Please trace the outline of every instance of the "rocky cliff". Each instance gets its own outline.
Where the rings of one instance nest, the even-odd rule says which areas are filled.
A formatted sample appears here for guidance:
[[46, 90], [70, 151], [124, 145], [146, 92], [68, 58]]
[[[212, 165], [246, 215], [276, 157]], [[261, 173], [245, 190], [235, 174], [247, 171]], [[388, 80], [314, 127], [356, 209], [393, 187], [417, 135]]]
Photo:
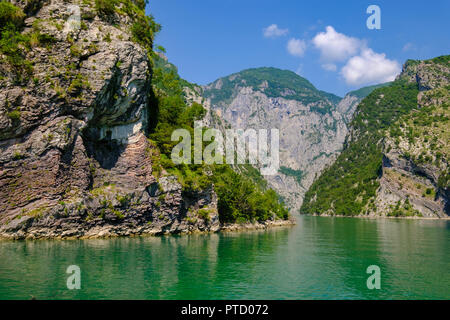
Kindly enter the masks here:
[[286, 71], [273, 68], [257, 68], [243, 71], [218, 80], [203, 88], [203, 95], [210, 110], [210, 118], [211, 126], [221, 128], [228, 126], [238, 129], [280, 129], [280, 170], [276, 176], [266, 176], [269, 186], [278, 192], [289, 206], [292, 211], [297, 211], [301, 206], [304, 194], [324, 167], [331, 163], [342, 148], [347, 132], [347, 123], [351, 120], [354, 110], [363, 97], [371, 92], [376, 87], [368, 87], [365, 91], [351, 92], [343, 99], [331, 94], [318, 90], [307, 80], [290, 71]]
[[304, 204], [301, 209], [303, 213], [341, 215], [402, 216], [446, 217], [450, 214], [449, 207], [449, 112], [448, 108], [450, 103], [449, 89], [450, 71], [449, 56], [443, 56], [434, 59], [423, 61], [408, 60], [397, 80], [383, 88], [377, 89], [360, 103], [355, 113], [343, 152], [332, 165], [328, 167], [307, 193]]
[[[2, 29], [2, 37], [10, 39], [9, 45], [1, 48], [0, 73], [0, 236], [10, 238], [72, 237], [140, 234], [145, 233], [187, 232], [198, 230], [218, 230], [217, 197], [212, 189], [187, 194], [175, 178], [168, 176], [157, 179], [152, 174], [152, 157], [157, 151], [146, 135], [149, 116], [152, 71], [150, 62], [152, 35], [159, 27], [144, 13], [145, 1], [116, 1], [115, 5], [104, 1], [54, 1], [18, 1], [2, 2], [3, 12], [10, 12], [10, 29]], [[200, 209], [208, 211], [208, 217], [201, 218], [196, 214]]]
[[376, 195], [374, 214], [403, 215], [418, 215], [428, 217], [446, 217], [450, 216], [449, 159], [449, 122], [450, 113], [448, 108], [450, 104], [450, 71], [449, 56], [445, 58], [426, 61], [408, 61], [403, 68], [403, 72], [399, 79], [404, 79], [417, 85], [420, 91], [417, 98], [418, 107], [407, 115], [400, 118], [386, 134], [383, 144], [383, 151], [382, 174], [380, 178], [380, 188]]

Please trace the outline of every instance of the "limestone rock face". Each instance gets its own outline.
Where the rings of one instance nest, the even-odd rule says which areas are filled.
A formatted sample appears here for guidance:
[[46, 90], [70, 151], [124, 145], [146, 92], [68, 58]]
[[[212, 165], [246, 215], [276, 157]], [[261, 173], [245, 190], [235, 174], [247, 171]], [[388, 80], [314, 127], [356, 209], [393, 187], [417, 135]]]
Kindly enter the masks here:
[[342, 114], [344, 120], [346, 124], [349, 124], [353, 117], [354, 111], [355, 113], [356, 108], [362, 99], [363, 98], [355, 96], [351, 93], [349, 93], [338, 103], [336, 108], [338, 113]]
[[439, 178], [439, 170], [432, 165], [424, 164], [415, 164], [413, 161], [405, 159], [402, 154], [395, 150], [392, 150], [384, 155], [383, 164], [383, 173], [380, 179], [380, 186], [375, 201], [375, 205], [377, 209], [377, 214], [385, 215], [390, 212], [398, 203], [403, 204], [408, 201], [417, 213], [425, 217], [448, 217], [449, 210], [448, 206], [449, 198], [448, 188], [438, 191], [438, 193], [431, 192], [427, 194], [426, 190], [434, 190]]
[[[151, 70], [147, 51], [132, 40], [129, 16], [117, 13], [105, 18], [97, 13], [91, 2], [53, 0], [40, 2], [36, 8], [28, 8], [25, 1], [12, 1], [16, 5], [25, 9], [27, 16], [23, 33], [37, 31], [53, 40], [45, 45], [37, 45], [26, 53], [26, 59], [34, 64], [29, 82], [16, 83], [7, 64], [0, 63], [0, 192], [0, 236], [9, 238], [82, 237], [137, 234], [144, 233], [186, 232], [198, 230], [214, 231], [219, 228], [216, 196], [213, 190], [197, 194], [185, 194], [175, 180], [157, 181], [152, 175], [151, 155], [155, 150], [146, 136], [148, 116]], [[201, 209], [208, 210], [209, 217], [198, 217], [196, 213]], [[82, 19], [77, 25], [77, 17]]]
[[244, 87], [239, 90], [230, 104], [225, 108], [216, 108], [227, 122], [232, 124], [232, 128], [243, 129], [280, 129], [280, 166], [289, 168], [301, 173], [301, 179], [280, 172], [274, 176], [265, 176], [270, 186], [279, 192], [294, 209], [298, 209], [301, 204], [302, 196], [312, 182], [316, 173], [321, 171], [334, 155], [341, 147], [347, 132], [342, 116], [335, 111], [328, 114], [321, 114], [311, 111], [310, 107], [294, 100], [288, 100], [284, 98], [269, 98], [263, 93], [254, 91]]
[[[278, 129], [280, 133], [280, 170], [275, 176], [265, 176], [270, 186], [280, 194], [293, 212], [297, 212], [301, 205], [304, 195], [316, 177], [335, 157], [341, 149], [348, 131], [347, 126], [361, 98], [349, 94], [343, 99], [318, 91], [309, 82], [293, 73], [274, 69], [269, 71], [279, 75], [275, 80], [270, 75], [250, 80], [246, 78], [247, 70], [218, 80], [203, 88], [203, 95], [206, 101], [210, 126], [215, 128], [222, 129], [228, 126], [235, 129]], [[286, 84], [281, 77], [287, 77], [295, 82], [298, 78], [300, 86], [292, 88], [282, 87]], [[275, 87], [278, 91], [272, 92]]]
[[[438, 62], [434, 59], [430, 61], [409, 61], [404, 65], [402, 74], [398, 77], [417, 84], [420, 91], [418, 95], [418, 107], [416, 111], [407, 117], [402, 119], [397, 125], [401, 133], [399, 137], [393, 137], [388, 131], [383, 142], [384, 153], [383, 166], [383, 172], [380, 178], [380, 185], [375, 202], [377, 209], [376, 214], [385, 214], [390, 212], [398, 205], [410, 204], [416, 215], [421, 215], [425, 217], [448, 217], [450, 213], [449, 162], [450, 152], [448, 134], [449, 130], [448, 123], [450, 115], [448, 108], [450, 101], [448, 86], [450, 79], [450, 68], [448, 64]], [[408, 132], [414, 133], [412, 137], [408, 136]]]

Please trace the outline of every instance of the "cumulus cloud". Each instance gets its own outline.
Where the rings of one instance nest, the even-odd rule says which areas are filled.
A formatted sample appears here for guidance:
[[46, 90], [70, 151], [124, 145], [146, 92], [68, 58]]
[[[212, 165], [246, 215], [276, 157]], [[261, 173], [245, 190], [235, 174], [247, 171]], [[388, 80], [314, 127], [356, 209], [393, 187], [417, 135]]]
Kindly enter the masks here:
[[[366, 42], [360, 39], [348, 36], [338, 32], [331, 26], [327, 26], [325, 32], [318, 33], [312, 40], [313, 45], [321, 52], [322, 68], [328, 71], [338, 71], [337, 63], [345, 63], [340, 72], [347, 84], [356, 86], [359, 85], [392, 81], [401, 70], [401, 66], [397, 61], [387, 59], [385, 53], [377, 53], [367, 47]], [[407, 45], [404, 49], [410, 49], [411, 45]]]
[[269, 38], [274, 38], [286, 35], [287, 34], [289, 30], [287, 29], [282, 29], [277, 26], [277, 24], [273, 24], [263, 29], [263, 33], [264, 37]]
[[349, 59], [346, 65], [342, 68], [341, 73], [347, 83], [347, 84], [356, 86], [365, 84], [380, 83], [393, 81], [400, 72], [401, 68], [400, 64], [396, 61], [387, 59], [385, 53], [379, 54], [368, 48], [363, 48], [360, 54]]
[[320, 50], [322, 60], [329, 62], [334, 62], [343, 61], [356, 54], [359, 50], [364, 44], [362, 41], [356, 38], [350, 37], [338, 32], [331, 26], [327, 26], [325, 32], [320, 32], [313, 38], [312, 42], [316, 48]]
[[291, 39], [290, 39], [287, 45], [287, 49], [290, 54], [297, 57], [301, 57], [303, 56], [306, 49], [306, 42], [302, 40], [293, 38]]

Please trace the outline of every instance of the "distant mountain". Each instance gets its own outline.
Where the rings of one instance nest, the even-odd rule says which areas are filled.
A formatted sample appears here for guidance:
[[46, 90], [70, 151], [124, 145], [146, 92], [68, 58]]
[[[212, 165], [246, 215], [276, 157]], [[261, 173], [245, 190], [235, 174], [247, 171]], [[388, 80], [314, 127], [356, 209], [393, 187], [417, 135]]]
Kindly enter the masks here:
[[348, 131], [347, 126], [359, 101], [361, 95], [372, 90], [369, 88], [362, 92], [343, 99], [333, 94], [318, 90], [306, 79], [291, 71], [269, 68], [258, 68], [245, 70], [217, 80], [203, 88], [204, 105], [209, 109], [209, 124], [214, 127], [228, 127], [245, 129], [252, 128], [257, 129], [264, 128], [268, 129], [275, 128], [280, 130], [280, 169], [278, 175], [266, 177], [270, 187], [278, 192], [291, 209], [298, 210], [302, 202], [303, 196], [316, 177], [326, 165], [332, 162], [341, 149]]
[[348, 93], [348, 95], [354, 96], [361, 99], [365, 98], [367, 96], [376, 89], [388, 86], [392, 83], [391, 82], [387, 82], [387, 83], [380, 84], [364, 87], [357, 90], [352, 91]]
[[[409, 60], [405, 63], [402, 73], [394, 82], [376, 89], [363, 100], [357, 108], [344, 149], [335, 162], [327, 168], [306, 194], [301, 212], [312, 214], [414, 216], [435, 216], [444, 217], [450, 214], [449, 195], [449, 159], [450, 149], [449, 145], [450, 65], [450, 56], [443, 56], [431, 60], [421, 61]], [[365, 94], [364, 90], [359, 90], [356, 94]]]
[[347, 93], [343, 99], [338, 102], [337, 109], [344, 117], [347, 124], [352, 120], [354, 112], [356, 108], [363, 98], [367, 96], [373, 91], [378, 88], [384, 87], [389, 85], [390, 83], [381, 84], [364, 87], [354, 91]]
[[295, 100], [307, 104], [316, 102], [322, 100], [328, 100], [331, 106], [337, 104], [342, 98], [330, 93], [318, 90], [306, 79], [289, 70], [281, 70], [276, 68], [266, 67], [260, 68], [248, 69], [217, 80], [207, 87], [204, 94], [205, 98], [210, 98], [213, 104], [229, 101], [234, 96], [236, 86], [243, 86], [250, 87], [255, 91], [259, 91], [264, 92], [267, 97], [272, 98], [283, 97], [289, 100]]

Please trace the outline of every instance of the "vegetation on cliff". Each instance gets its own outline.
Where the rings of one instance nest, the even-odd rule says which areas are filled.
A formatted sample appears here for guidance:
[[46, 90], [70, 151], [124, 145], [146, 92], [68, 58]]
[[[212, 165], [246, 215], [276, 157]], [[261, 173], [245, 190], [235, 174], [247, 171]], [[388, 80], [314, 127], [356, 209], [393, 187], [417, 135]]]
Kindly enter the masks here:
[[263, 68], [248, 69], [218, 80], [209, 87], [205, 94], [206, 97], [211, 99], [212, 104], [216, 104], [222, 101], [229, 101], [232, 97], [234, 88], [237, 85], [250, 87], [256, 91], [261, 90], [269, 97], [284, 97], [288, 99], [300, 101], [306, 105], [326, 98], [330, 103], [329, 109], [332, 105], [336, 104], [342, 99], [332, 94], [318, 90], [306, 79], [291, 71], [265, 67]]
[[[438, 78], [442, 79], [437, 81], [430, 77], [429, 79], [433, 84], [433, 88], [423, 92], [420, 98], [420, 108], [407, 115], [401, 117], [397, 122], [387, 133], [390, 143], [389, 148], [393, 148], [397, 149], [407, 158], [417, 165], [432, 167], [438, 174], [437, 187], [444, 190], [449, 188], [450, 180], [450, 169], [448, 165], [450, 162], [450, 133], [449, 129], [450, 113], [450, 86], [448, 83], [450, 63], [450, 56], [441, 56], [430, 60], [425, 61], [426, 68]], [[416, 64], [419, 62], [410, 60], [409, 64]]]
[[159, 154], [153, 157], [153, 161], [156, 174], [160, 174], [164, 170], [177, 176], [186, 192], [210, 188], [213, 184], [218, 196], [219, 219], [223, 222], [263, 221], [276, 218], [288, 219], [288, 211], [279, 201], [277, 194], [263, 183], [257, 184], [253, 181], [262, 181], [262, 178], [256, 170], [240, 168], [240, 174], [226, 164], [222, 165], [176, 165], [171, 161], [170, 156], [173, 146], [179, 143], [171, 141], [171, 135], [174, 129], [185, 128], [193, 134], [194, 121], [202, 118], [205, 114], [205, 110], [199, 103], [187, 104], [183, 89], [186, 85], [186, 81], [180, 78], [175, 67], [156, 54], [153, 56], [154, 64], [153, 77], [152, 81], [154, 94], [152, 98], [150, 117], [151, 126], [150, 131], [150, 138], [159, 150]]
[[[420, 207], [440, 215], [449, 208], [444, 208], [448, 200], [449, 178], [449, 136], [448, 123], [450, 116], [448, 108], [450, 101], [448, 80], [449, 76], [449, 55], [425, 61], [408, 60], [405, 64], [402, 73], [394, 83], [376, 89], [360, 103], [351, 125], [352, 129], [344, 149], [333, 165], [326, 169], [307, 192], [301, 213], [314, 214], [356, 215], [372, 213], [383, 214], [390, 216], [404, 216], [421, 215]], [[386, 194], [378, 196], [381, 189]], [[380, 199], [387, 196], [390, 200]], [[394, 166], [389, 158], [394, 159]]]
[[[74, 237], [104, 234], [157, 234], [196, 231], [217, 231], [220, 227], [218, 213], [222, 222], [259, 221], [287, 218], [287, 211], [278, 201], [277, 195], [261, 183], [256, 184], [227, 165], [215, 166], [175, 166], [169, 158], [174, 142], [170, 140], [173, 129], [184, 128], [192, 132], [194, 120], [203, 118], [205, 111], [201, 104], [187, 102], [183, 89], [192, 85], [179, 77], [174, 66], [162, 62], [153, 49], [153, 40], [160, 27], [151, 16], [145, 14], [146, 0], [88, 0], [80, 2], [74, 13], [73, 2], [55, 0], [51, 2], [37, 1], [0, 1], [0, 139], [5, 146], [0, 153], [1, 171], [7, 173], [0, 177], [0, 234], [13, 238], [36, 237]], [[79, 11], [81, 20], [79, 24], [71, 20]], [[254, 171], [246, 170], [255, 176]]]
[[133, 21], [131, 29], [132, 39], [147, 49], [152, 67], [152, 93], [150, 97], [149, 121], [149, 137], [152, 144], [158, 150], [152, 153], [152, 165], [154, 174], [159, 178], [164, 172], [175, 175], [182, 185], [185, 192], [194, 192], [209, 189], [213, 184], [218, 196], [219, 219], [224, 222], [261, 221], [278, 218], [287, 219], [289, 213], [279, 201], [275, 192], [253, 182], [251, 178], [246, 177], [236, 172], [229, 165], [176, 165], [170, 160], [171, 149], [178, 143], [171, 141], [172, 132], [176, 129], [186, 129], [193, 135], [194, 121], [202, 119], [205, 114], [205, 110], [199, 103], [188, 104], [183, 89], [192, 85], [179, 77], [176, 67], [169, 63], [159, 55], [153, 51], [153, 37], [161, 28], [151, 16], [147, 16], [144, 11], [147, 1], [113, 0], [114, 1], [95, 0], [95, 9], [106, 19], [115, 13], [126, 13]]
[[335, 162], [329, 168], [325, 169], [323, 173], [313, 184], [305, 196], [304, 204], [301, 209], [302, 213], [309, 214], [324, 213], [342, 215], [357, 215], [363, 213], [370, 201], [373, 201], [379, 185], [377, 179], [380, 175], [382, 162], [382, 148], [380, 141], [383, 137], [384, 130], [388, 128], [398, 120], [400, 116], [408, 113], [417, 106], [417, 98], [418, 90], [416, 84], [409, 84], [402, 80], [394, 82], [390, 86], [377, 89], [364, 99], [358, 107], [355, 117], [351, 124], [353, 129], [346, 146]]
[[161, 26], [154, 21], [153, 17], [145, 14], [145, 7], [149, 0], [95, 0], [95, 8], [100, 16], [107, 19], [115, 14], [124, 14], [132, 19], [131, 31], [133, 40], [140, 44], [150, 52], [152, 51], [154, 35], [160, 30]]
[[19, 84], [24, 84], [29, 80], [33, 69], [32, 62], [26, 59], [25, 55], [34, 47], [48, 45], [55, 40], [50, 36], [41, 34], [37, 25], [33, 26], [32, 30], [26, 33], [22, 33], [26, 16], [25, 12], [20, 8], [6, 1], [0, 1], [0, 62], [3, 66], [0, 70], [0, 78], [7, 77], [9, 73], [13, 74], [14, 83]]
[[352, 91], [348, 93], [348, 94], [356, 97], [362, 99], [366, 97], [376, 89], [388, 86], [392, 83], [388, 82], [386, 83], [370, 86], [364, 87], [357, 90]]

